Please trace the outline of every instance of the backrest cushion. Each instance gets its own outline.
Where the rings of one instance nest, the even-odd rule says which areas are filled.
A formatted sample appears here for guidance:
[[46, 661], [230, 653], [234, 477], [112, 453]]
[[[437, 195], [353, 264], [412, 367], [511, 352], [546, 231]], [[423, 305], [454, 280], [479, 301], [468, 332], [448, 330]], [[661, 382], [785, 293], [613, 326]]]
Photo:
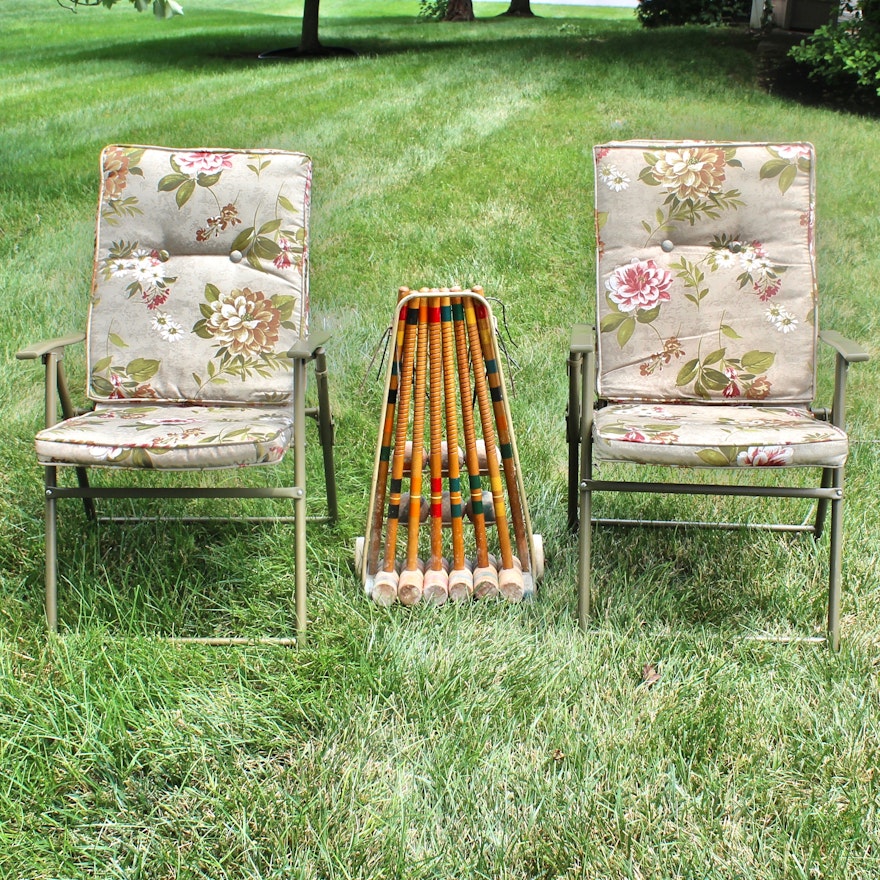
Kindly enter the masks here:
[[817, 294], [814, 254], [814, 150], [806, 143], [783, 144], [623, 142], [594, 147], [597, 250], [597, 322], [599, 326], [598, 391], [603, 399], [726, 402], [768, 401], [806, 403], [814, 398]]
[[303, 154], [276, 151], [186, 150], [132, 146], [108, 146], [102, 153], [102, 181], [97, 225], [95, 265], [88, 325], [88, 392], [93, 400], [136, 399], [214, 403], [285, 403], [291, 396], [291, 366], [284, 354], [308, 329], [308, 222], [312, 162]]

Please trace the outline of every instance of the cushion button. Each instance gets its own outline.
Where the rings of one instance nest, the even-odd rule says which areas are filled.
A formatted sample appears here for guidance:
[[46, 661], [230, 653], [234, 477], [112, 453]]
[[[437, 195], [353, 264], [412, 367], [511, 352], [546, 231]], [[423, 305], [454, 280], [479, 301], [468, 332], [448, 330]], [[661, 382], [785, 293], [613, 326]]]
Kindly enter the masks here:
[[241, 251], [237, 250], [231, 251], [229, 256], [230, 260], [234, 263], [238, 263], [242, 261], [243, 255]]
[[674, 250], [674, 243], [670, 240], [666, 239], [661, 244], [661, 248], [664, 252], [669, 253]]

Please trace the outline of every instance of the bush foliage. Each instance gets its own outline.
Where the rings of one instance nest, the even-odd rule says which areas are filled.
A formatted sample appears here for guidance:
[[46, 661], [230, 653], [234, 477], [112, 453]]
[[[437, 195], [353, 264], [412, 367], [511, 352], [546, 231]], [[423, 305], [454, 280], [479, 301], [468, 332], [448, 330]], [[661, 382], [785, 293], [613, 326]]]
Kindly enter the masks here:
[[748, 20], [751, 8], [751, 0], [639, 0], [637, 16], [641, 24], [646, 27], [671, 26], [689, 24], [725, 24], [743, 20]]
[[789, 55], [811, 80], [823, 90], [829, 98], [857, 104], [872, 110], [880, 109], [880, 0], [861, 0], [857, 7], [849, 10], [854, 13], [851, 19], [824, 26], [791, 50]]

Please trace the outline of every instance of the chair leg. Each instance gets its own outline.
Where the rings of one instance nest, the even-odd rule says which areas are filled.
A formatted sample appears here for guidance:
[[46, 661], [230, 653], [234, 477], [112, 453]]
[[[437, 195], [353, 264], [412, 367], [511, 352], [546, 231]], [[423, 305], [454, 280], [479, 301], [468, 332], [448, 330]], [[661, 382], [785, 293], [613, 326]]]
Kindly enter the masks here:
[[56, 507], [57, 501], [52, 491], [56, 484], [56, 468], [48, 465], [45, 469], [45, 543], [44, 547], [45, 557], [45, 611], [48, 629], [53, 633], [57, 632], [57, 513]]
[[842, 561], [842, 528], [843, 506], [842, 483], [843, 479], [842, 468], [833, 469], [832, 486], [838, 490], [838, 496], [830, 502], [831, 507], [830, 528], [828, 625], [828, 638], [831, 649], [835, 651], [839, 650], [840, 644], [841, 579]]
[[[823, 533], [829, 504], [828, 499], [819, 499], [817, 505], [813, 533], [815, 540], [820, 539]], [[830, 488], [833, 483], [833, 477], [834, 469], [830, 468], [823, 468], [821, 480], [821, 489]]]
[[593, 475], [592, 450], [592, 427], [593, 361], [591, 355], [585, 359], [580, 380], [580, 399], [578, 405], [579, 420], [577, 434], [579, 445], [579, 454], [577, 489], [580, 493], [579, 529], [578, 592], [578, 621], [581, 628], [586, 630], [591, 612], [592, 566], [591, 559], [593, 522], [592, 511], [592, 492], [591, 483]]
[[580, 396], [579, 381], [581, 376], [583, 356], [578, 353], [572, 353], [568, 361], [569, 383], [569, 397], [566, 420], [568, 447], [568, 475], [567, 502], [568, 528], [573, 534], [578, 529], [580, 453]]
[[324, 475], [325, 481], [328, 517], [329, 522], [334, 523], [338, 517], [338, 505], [335, 474], [334, 454], [335, 432], [330, 405], [327, 376], [326, 357], [323, 349], [318, 349], [315, 356], [315, 362], [316, 384], [318, 396], [318, 425], [320, 442], [322, 447]]
[[306, 578], [306, 556], [307, 552], [306, 531], [306, 491], [305, 434], [305, 389], [306, 369], [304, 360], [298, 359], [293, 361], [294, 459], [294, 481], [300, 491], [294, 499], [295, 557], [294, 588], [297, 646], [304, 647], [306, 643], [307, 617]]
[[578, 543], [579, 548], [578, 571], [578, 622], [581, 629], [587, 629], [591, 613], [591, 561], [592, 517], [592, 491], [588, 488], [582, 488], [580, 499], [580, 521]]

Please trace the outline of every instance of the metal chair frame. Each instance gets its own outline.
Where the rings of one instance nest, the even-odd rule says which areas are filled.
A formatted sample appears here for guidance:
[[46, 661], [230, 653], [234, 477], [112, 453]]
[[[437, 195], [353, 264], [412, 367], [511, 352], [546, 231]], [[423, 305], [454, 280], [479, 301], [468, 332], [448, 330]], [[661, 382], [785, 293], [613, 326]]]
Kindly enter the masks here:
[[[75, 467], [77, 486], [58, 485], [58, 465], [44, 465], [45, 525], [45, 610], [48, 628], [53, 633], [58, 632], [58, 608], [57, 499], [81, 497], [87, 519], [94, 522], [133, 523], [153, 520], [188, 522], [234, 521], [258, 522], [262, 521], [295, 522], [295, 557], [294, 590], [296, 626], [296, 638], [183, 638], [175, 641], [220, 645], [259, 643], [305, 646], [307, 630], [306, 569], [306, 520], [333, 523], [338, 514], [333, 448], [335, 427], [330, 409], [324, 334], [314, 334], [301, 340], [287, 352], [292, 364], [294, 427], [292, 449], [294, 460], [294, 485], [286, 487], [113, 487], [91, 486], [86, 467]], [[191, 516], [150, 517], [98, 517], [94, 499], [143, 498], [191, 499], [192, 498], [285, 498], [293, 501], [293, 516], [263, 517], [213, 517]], [[58, 423], [58, 407], [64, 420], [77, 414], [69, 390], [63, 363], [66, 347], [85, 341], [85, 334], [78, 333], [41, 342], [19, 351], [15, 356], [21, 360], [41, 360], [45, 368], [45, 427]], [[307, 416], [316, 420], [322, 449], [327, 511], [323, 516], [307, 517], [306, 504], [305, 423]], [[307, 363], [314, 361], [318, 403], [316, 407], [305, 407]]]
[[[815, 487], [777, 485], [773, 486], [686, 483], [596, 479], [593, 475], [592, 435], [594, 410], [607, 402], [596, 398], [596, 329], [590, 325], [577, 325], [573, 328], [568, 363], [569, 387], [567, 420], [568, 458], [568, 527], [578, 533], [578, 621], [581, 628], [587, 629], [591, 610], [591, 586], [592, 525], [675, 527], [698, 526], [723, 529], [752, 528], [808, 532], [818, 541], [822, 536], [830, 506], [830, 531], [827, 640], [833, 650], [839, 650], [840, 639], [843, 499], [844, 467], [822, 468], [820, 484]], [[717, 522], [650, 521], [598, 518], [593, 516], [593, 493], [602, 491], [668, 494], [816, 499], [816, 511], [813, 523], [796, 525], [781, 523], [750, 524]], [[849, 364], [868, 361], [869, 355], [864, 349], [833, 331], [820, 331], [819, 339], [835, 350], [835, 377], [831, 409], [813, 408], [814, 414], [845, 430], [846, 381]], [[825, 641], [807, 637], [806, 641]]]

